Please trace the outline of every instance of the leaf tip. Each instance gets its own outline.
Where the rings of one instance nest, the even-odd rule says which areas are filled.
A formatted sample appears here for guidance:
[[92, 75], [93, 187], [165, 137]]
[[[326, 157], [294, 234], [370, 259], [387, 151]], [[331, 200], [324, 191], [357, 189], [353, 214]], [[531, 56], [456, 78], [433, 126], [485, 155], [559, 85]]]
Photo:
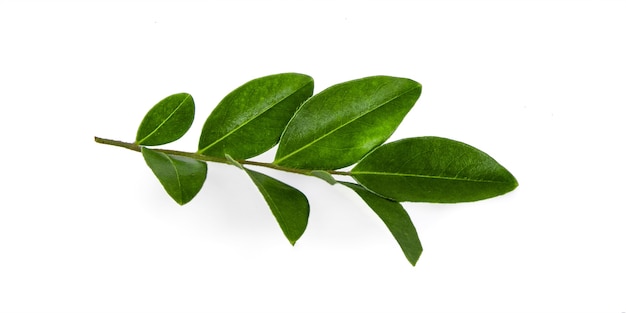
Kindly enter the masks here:
[[517, 179], [512, 175], [511, 174], [512, 180], [512, 190], [516, 189], [519, 185], [519, 183]]
[[423, 249], [422, 249], [414, 256], [409, 258], [407, 255], [407, 258], [408, 260], [413, 267], [415, 267], [423, 251]]
[[507, 171], [508, 175], [506, 182], [508, 184], [508, 188], [507, 189], [503, 194], [513, 191], [519, 186], [519, 183], [516, 177], [511, 173], [508, 170], [504, 169]]

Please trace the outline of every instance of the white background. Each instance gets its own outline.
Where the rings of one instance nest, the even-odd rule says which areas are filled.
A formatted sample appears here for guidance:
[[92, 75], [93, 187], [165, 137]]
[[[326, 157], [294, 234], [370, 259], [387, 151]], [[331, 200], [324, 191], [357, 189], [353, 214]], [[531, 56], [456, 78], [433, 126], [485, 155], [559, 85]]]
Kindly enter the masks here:
[[[626, 233], [624, 125], [626, 98], [626, 1], [417, 1], [163, 2], [37, 2], [0, 0], [0, 165], [0, 312], [626, 312]], [[391, 139], [432, 134], [464, 141], [489, 153], [516, 176], [521, 186], [508, 195], [480, 202], [454, 205], [406, 204], [425, 249], [416, 267], [411, 267], [383, 223], [349, 190], [311, 178], [279, 173], [273, 175], [306, 192], [312, 205], [309, 227], [294, 248], [288, 243], [252, 182], [237, 168], [210, 163], [208, 178], [199, 196], [182, 208], [169, 198], [137, 152], [94, 143], [93, 136], [132, 141], [145, 111], [165, 96], [179, 92], [191, 92], [197, 104], [196, 121], [189, 134], [169, 147], [193, 152], [204, 120], [224, 95], [250, 79], [280, 72], [301, 72], [315, 77], [317, 92], [333, 84], [365, 76], [382, 74], [411, 78], [423, 84], [422, 96]], [[271, 153], [258, 159], [272, 160]]]

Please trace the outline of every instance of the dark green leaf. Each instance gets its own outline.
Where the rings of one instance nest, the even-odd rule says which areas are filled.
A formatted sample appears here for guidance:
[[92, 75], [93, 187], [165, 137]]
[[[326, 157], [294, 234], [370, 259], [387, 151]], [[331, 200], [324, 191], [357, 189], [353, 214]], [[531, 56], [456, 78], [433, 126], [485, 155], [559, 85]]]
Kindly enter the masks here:
[[141, 152], [147, 164], [159, 180], [166, 191], [176, 202], [182, 205], [192, 200], [200, 190], [206, 178], [207, 170], [206, 163], [186, 157], [167, 154], [142, 147]]
[[421, 92], [421, 85], [409, 79], [384, 76], [374, 76], [347, 82], [330, 87], [307, 100], [296, 113], [287, 126], [280, 142], [274, 163], [283, 166], [298, 168], [327, 170], [341, 168], [355, 163], [371, 150], [384, 142], [395, 130], [404, 117], [414, 105]]
[[461, 142], [437, 137], [419, 137], [404, 139], [381, 146], [373, 151], [357, 164], [352, 171], [352, 176], [363, 186], [380, 195], [398, 201], [449, 203], [473, 201], [494, 197], [508, 192], [516, 188], [518, 184], [512, 174], [484, 152]]
[[237, 159], [245, 159], [261, 154], [277, 144], [285, 127], [297, 109], [313, 92], [313, 79], [306, 75], [294, 73], [286, 73], [263, 77], [248, 82], [227, 95], [216, 107], [205, 122], [199, 142], [199, 153], [207, 156], [223, 157], [226, 153]]
[[265, 199], [283, 232], [292, 245], [299, 239], [304, 232], [308, 223], [309, 211], [309, 206], [308, 201], [304, 194], [298, 190], [286, 184], [264, 174], [247, 169], [245, 169]]
[[195, 108], [193, 98], [188, 93], [178, 93], [170, 96], [162, 100], [153, 107], [145, 116], [141, 123], [137, 133], [135, 144], [140, 145], [153, 146], [160, 145], [175, 141], [183, 136], [190, 128], [194, 118]]
[[414, 267], [423, 250], [422, 246], [415, 228], [409, 216], [400, 203], [383, 198], [371, 192], [359, 185], [351, 183], [343, 182], [341, 183], [355, 191], [382, 220], [390, 231], [400, 246], [406, 257]]
[[337, 182], [333, 176], [329, 173], [325, 171], [315, 170], [311, 172], [311, 175], [319, 178], [323, 180], [332, 185], [336, 184]]

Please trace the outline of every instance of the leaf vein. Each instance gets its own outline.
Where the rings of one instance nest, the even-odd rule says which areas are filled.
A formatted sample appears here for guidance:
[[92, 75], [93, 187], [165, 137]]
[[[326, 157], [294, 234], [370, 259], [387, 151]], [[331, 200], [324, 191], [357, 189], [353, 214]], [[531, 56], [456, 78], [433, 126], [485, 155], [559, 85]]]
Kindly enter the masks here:
[[278, 164], [286, 159], [287, 159], [294, 155], [299, 153], [304, 150], [308, 148], [317, 142], [325, 138], [339, 130], [344, 127], [356, 121], [364, 116], [369, 114], [384, 106], [393, 101], [418, 88], [417, 87], [413, 87], [404, 92], [401, 93], [375, 107], [370, 110], [366, 111], [343, 124], [342, 124], [326, 133], [315, 139], [309, 143], [294, 151], [286, 155], [279, 159], [275, 160], [275, 163]]
[[191, 95], [187, 94], [186, 96], [174, 110], [151, 132], [136, 144], [140, 144], [149, 138], [157, 132], [165, 123], [171, 119], [174, 115], [183, 105]]
[[420, 174], [404, 173], [399, 173], [377, 172], [353, 172], [350, 174], [357, 175], [367, 175], [390, 176], [399, 176], [412, 177], [432, 179], [451, 180], [465, 181], [469, 182], [488, 183], [508, 183], [504, 181], [491, 180], [487, 179], [460, 178], [456, 177], [438, 176], [432, 175], [434, 176]]
[[307, 81], [307, 83], [298, 88], [291, 93], [284, 97], [278, 101], [273, 105], [269, 106], [241, 124], [236, 127], [224, 135], [202, 149], [197, 152], [202, 153], [214, 146], [218, 143], [224, 140], [231, 135], [251, 122], [267, 112], [293, 95], [311, 83]]
[[183, 195], [183, 189], [181, 181], [180, 176], [178, 169], [174, 163], [174, 161], [172, 157], [166, 154], [164, 155], [168, 158], [167, 159], [173, 168], [176, 175], [176, 180], [178, 185], [178, 189], [180, 194], [180, 203], [182, 203], [184, 202]]
[[257, 178], [252, 175], [250, 176], [257, 186], [261, 192], [270, 207], [271, 211], [277, 220], [281, 228], [285, 227], [288, 228], [284, 231], [289, 233], [288, 238], [291, 242], [291, 231], [290, 227], [286, 223], [281, 211], [276, 204], [271, 194], [267, 190], [263, 184]]

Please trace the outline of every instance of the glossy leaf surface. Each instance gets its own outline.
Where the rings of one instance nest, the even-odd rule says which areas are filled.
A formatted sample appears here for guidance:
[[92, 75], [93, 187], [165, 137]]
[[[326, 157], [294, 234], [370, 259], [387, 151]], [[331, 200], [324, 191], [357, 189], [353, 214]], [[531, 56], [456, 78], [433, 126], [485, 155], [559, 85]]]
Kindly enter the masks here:
[[313, 94], [313, 79], [306, 75], [294, 73], [286, 73], [263, 77], [250, 81], [230, 93], [217, 105], [204, 124], [199, 143], [199, 153], [210, 156], [223, 157], [226, 153], [237, 159], [245, 159], [261, 154], [276, 145], [285, 127], [299, 106]]
[[245, 169], [265, 199], [283, 232], [292, 245], [295, 245], [296, 241], [301, 237], [307, 227], [309, 214], [309, 204], [305, 195], [297, 189], [264, 174], [249, 169]]
[[368, 189], [382, 196], [399, 201], [449, 203], [475, 201], [493, 197], [506, 193], [516, 188], [518, 184], [512, 174], [487, 154], [469, 145], [453, 140], [437, 137], [419, 137], [405, 139], [380, 146], [369, 154], [353, 168], [352, 175], [358, 182]]
[[417, 100], [421, 92], [421, 85], [409, 79], [384, 76], [374, 76], [347, 82], [332, 86], [307, 100], [296, 113], [287, 126], [279, 144], [274, 163], [287, 167], [324, 170], [341, 168], [355, 163], [371, 150], [384, 142], [395, 130]]
[[206, 178], [207, 170], [206, 163], [186, 157], [167, 154], [142, 147], [141, 152], [147, 164], [159, 180], [166, 191], [175, 201], [181, 205], [185, 204], [193, 199], [200, 190]]
[[387, 199], [381, 197], [371, 192], [359, 185], [351, 183], [342, 182], [342, 184], [354, 190], [379, 217], [383, 221], [394, 237], [400, 246], [409, 262], [414, 266], [422, 253], [423, 249], [416, 230], [409, 216], [400, 203]]
[[136, 138], [136, 144], [139, 145], [153, 146], [160, 145], [175, 141], [183, 136], [188, 131], [192, 124], [194, 118], [195, 108], [193, 98], [188, 93], [179, 93], [167, 97], [152, 107], [150, 111], [146, 114], [139, 127]]

